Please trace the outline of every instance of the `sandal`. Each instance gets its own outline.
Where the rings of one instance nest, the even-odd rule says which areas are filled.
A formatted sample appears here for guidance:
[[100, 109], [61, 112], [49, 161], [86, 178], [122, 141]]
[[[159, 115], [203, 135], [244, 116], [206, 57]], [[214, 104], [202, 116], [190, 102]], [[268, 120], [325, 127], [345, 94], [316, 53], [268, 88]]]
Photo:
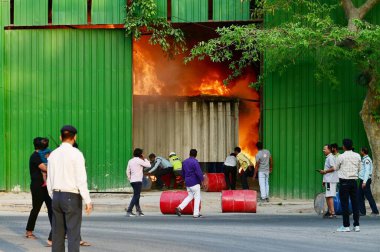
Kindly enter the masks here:
[[85, 241], [80, 241], [80, 246], [91, 246], [91, 244]]
[[52, 241], [51, 240], [47, 240], [47, 244], [46, 247], [52, 247]]
[[28, 233], [30, 234], [26, 233], [25, 236], [27, 239], [37, 239], [37, 237], [32, 233]]

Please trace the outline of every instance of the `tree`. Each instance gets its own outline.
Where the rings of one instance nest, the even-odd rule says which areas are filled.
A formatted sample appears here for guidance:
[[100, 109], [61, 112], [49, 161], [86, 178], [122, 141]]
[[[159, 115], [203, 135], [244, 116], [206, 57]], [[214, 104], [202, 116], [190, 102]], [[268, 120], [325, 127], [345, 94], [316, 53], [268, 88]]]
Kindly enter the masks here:
[[[366, 14], [378, 4], [380, 0], [366, 0], [360, 7], [356, 7], [351, 0], [339, 0], [335, 5], [308, 0], [260, 0], [255, 3], [262, 8], [255, 11], [257, 15], [262, 15], [266, 18], [284, 11], [291, 11], [292, 15], [286, 22], [279, 24], [265, 24], [264, 26], [253, 24], [241, 26], [233, 26], [216, 29], [219, 37], [200, 43], [191, 49], [191, 53], [186, 61], [208, 57], [215, 62], [229, 62], [231, 73], [226, 82], [240, 75], [242, 71], [249, 65], [260, 61], [264, 54], [266, 71], [259, 76], [257, 83], [252, 83], [253, 87], [259, 88], [265, 81], [265, 75], [284, 70], [295, 63], [300, 55], [307, 54], [319, 63], [314, 74], [317, 81], [326, 80], [334, 85], [340, 83], [335, 74], [335, 66], [343, 61], [351, 61], [361, 74], [359, 80], [361, 84], [367, 86], [367, 93], [360, 113], [372, 152], [374, 164], [373, 182], [375, 195], [380, 196], [380, 64], [380, 26], [365, 21]], [[339, 24], [334, 18], [333, 12], [338, 8], [343, 8], [346, 19], [346, 24]]]

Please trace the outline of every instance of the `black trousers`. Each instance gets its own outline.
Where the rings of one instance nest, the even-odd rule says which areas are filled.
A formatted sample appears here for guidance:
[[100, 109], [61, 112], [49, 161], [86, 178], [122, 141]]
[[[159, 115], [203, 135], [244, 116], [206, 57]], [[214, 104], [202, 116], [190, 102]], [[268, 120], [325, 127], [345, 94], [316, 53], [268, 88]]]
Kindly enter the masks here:
[[359, 211], [356, 192], [357, 194], [357, 181], [354, 179], [340, 179], [339, 184], [340, 182], [340, 186], [339, 193], [342, 209], [343, 219], [343, 226], [346, 227], [350, 227], [349, 212], [349, 200], [351, 200], [353, 215], [354, 222], [354, 226], [359, 226]]
[[371, 208], [373, 213], [378, 214], [379, 214], [379, 211], [377, 207], [371, 191], [371, 179], [368, 179], [366, 185], [364, 189], [362, 188], [363, 180], [361, 179], [359, 179], [358, 196], [358, 201], [360, 213], [364, 215], [366, 214], [365, 202], [365, 198], [367, 199]]
[[52, 238], [53, 238], [52, 252], [65, 252], [65, 224], [67, 228], [68, 250], [70, 252], [75, 252], [79, 251], [80, 245], [80, 233], [82, 218], [82, 199], [80, 194], [71, 193], [63, 192], [54, 192], [52, 201], [53, 215], [53, 223], [52, 228], [53, 234]]
[[[172, 174], [173, 176], [173, 167], [167, 167], [169, 168], [159, 169], [152, 173], [156, 176], [157, 180], [156, 182], [158, 187], [161, 188], [163, 187], [163, 183], [161, 179], [162, 176], [168, 174]], [[172, 185], [167, 185], [165, 186], [169, 187]]]
[[[46, 187], [42, 187], [39, 183], [35, 184], [32, 183], [30, 187], [31, 192], [32, 196], [32, 209], [29, 216], [26, 228], [27, 231], [34, 231], [36, 221], [43, 203], [44, 203], [44, 201], [48, 211], [48, 216], [51, 226], [52, 224], [52, 201], [49, 195]], [[49, 238], [47, 239], [51, 240], [51, 237], [52, 233], [50, 230]]]
[[132, 212], [134, 206], [136, 206], [136, 210], [137, 212], [141, 212], [141, 208], [139, 203], [142, 186], [142, 182], [134, 182], [130, 183], [133, 189], [133, 196], [129, 205], [127, 212]]
[[248, 167], [241, 175], [241, 177], [242, 189], [245, 190], [249, 189], [248, 181], [248, 177], [253, 177], [253, 172], [254, 174], [253, 168]]
[[224, 173], [225, 177], [226, 185], [228, 189], [234, 190], [236, 189], [236, 185], [237, 167], [235, 166], [226, 166], [225, 164], [224, 169]]

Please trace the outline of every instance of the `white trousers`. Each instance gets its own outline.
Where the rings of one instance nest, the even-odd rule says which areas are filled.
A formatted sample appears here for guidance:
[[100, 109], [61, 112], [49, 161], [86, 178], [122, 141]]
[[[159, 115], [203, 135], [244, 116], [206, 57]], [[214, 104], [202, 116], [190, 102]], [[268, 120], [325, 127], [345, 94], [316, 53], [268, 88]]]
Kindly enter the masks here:
[[259, 182], [260, 187], [261, 199], [264, 199], [269, 198], [269, 172], [258, 172], [258, 176]]
[[187, 196], [179, 206], [179, 207], [182, 211], [194, 198], [194, 209], [193, 214], [194, 216], [198, 216], [200, 211], [199, 210], [200, 203], [201, 199], [200, 190], [200, 185], [198, 184], [191, 187], [187, 187], [188, 196]]

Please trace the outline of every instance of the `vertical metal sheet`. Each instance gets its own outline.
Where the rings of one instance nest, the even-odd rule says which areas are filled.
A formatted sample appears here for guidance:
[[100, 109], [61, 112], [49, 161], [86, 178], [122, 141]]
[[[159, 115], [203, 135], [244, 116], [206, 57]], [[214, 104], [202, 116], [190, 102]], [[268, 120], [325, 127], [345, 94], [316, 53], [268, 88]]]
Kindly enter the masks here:
[[[275, 74], [267, 75], [264, 91], [263, 118], [263, 138], [265, 147], [272, 151], [274, 162], [274, 171], [271, 177], [271, 190], [275, 196], [294, 198], [313, 198], [315, 194], [322, 190], [321, 186], [322, 176], [314, 171], [323, 168], [324, 160], [322, 149], [324, 144], [337, 142], [341, 147], [343, 137], [353, 138], [354, 145], [357, 151], [361, 146], [368, 146], [367, 138], [359, 114], [366, 91], [364, 87], [358, 86], [355, 82], [358, 73], [350, 63], [343, 61], [337, 69], [338, 78], [341, 82], [340, 86], [333, 88], [327, 83], [317, 84], [313, 76], [315, 64], [305, 55], [295, 66], [290, 68], [282, 75]], [[266, 25], [277, 24], [287, 19], [287, 13], [279, 13], [275, 16], [267, 17]], [[380, 5], [366, 17], [373, 22], [379, 23], [380, 10]], [[345, 22], [342, 9], [338, 9], [335, 16], [339, 22]]]
[[213, 20], [216, 21], [236, 21], [249, 20], [250, 18], [250, 1], [230, 0], [213, 0]]
[[158, 9], [157, 12], [159, 17], [163, 17], [166, 18], [167, 16], [167, 0], [156, 0], [157, 8]]
[[172, 22], [204, 22], [208, 21], [208, 0], [172, 0]]
[[120, 24], [124, 23], [125, 16], [126, 10], [126, 0], [92, 0], [92, 12], [91, 14], [92, 24]]
[[238, 143], [238, 116], [238, 102], [235, 100], [216, 100], [205, 97], [201, 99], [197, 98], [163, 97], [134, 96], [133, 115], [133, 144], [135, 148], [138, 147], [143, 148], [146, 156], [152, 152], [160, 156], [167, 157], [170, 152], [173, 151], [183, 158], [187, 158], [192, 147], [198, 149], [198, 160], [201, 162], [223, 162], [225, 158], [233, 149]]
[[25, 0], [14, 0], [14, 24], [17, 25], [27, 26], [36, 25], [44, 25], [48, 24], [48, 0], [35, 0], [31, 1]]
[[[6, 96], [5, 101], [5, 117], [7, 174], [9, 179], [8, 189], [20, 188], [24, 190], [28, 188], [30, 178], [28, 168], [28, 159], [33, 150], [32, 139], [37, 136], [51, 136], [58, 142], [60, 127], [65, 124], [74, 124], [78, 129], [78, 143], [85, 156], [90, 190], [103, 190], [122, 188], [126, 186], [125, 175], [126, 163], [132, 152], [132, 80], [131, 65], [132, 55], [130, 38], [126, 38], [123, 30], [9, 30], [5, 32], [6, 42], [5, 65], [6, 70], [5, 81]], [[57, 147], [51, 140], [51, 148]]]
[[6, 155], [5, 147], [6, 141], [5, 128], [4, 111], [5, 113], [4, 107], [5, 103], [4, 98], [5, 98], [4, 75], [4, 33], [4, 26], [9, 25], [9, 13], [10, 7], [8, 0], [6, 1], [0, 1], [0, 190], [6, 190], [6, 183], [7, 179], [6, 174], [6, 159], [5, 161]]
[[87, 0], [53, 0], [52, 3], [53, 4], [52, 9], [52, 21], [54, 25], [66, 25], [83, 24], [87, 24]]

